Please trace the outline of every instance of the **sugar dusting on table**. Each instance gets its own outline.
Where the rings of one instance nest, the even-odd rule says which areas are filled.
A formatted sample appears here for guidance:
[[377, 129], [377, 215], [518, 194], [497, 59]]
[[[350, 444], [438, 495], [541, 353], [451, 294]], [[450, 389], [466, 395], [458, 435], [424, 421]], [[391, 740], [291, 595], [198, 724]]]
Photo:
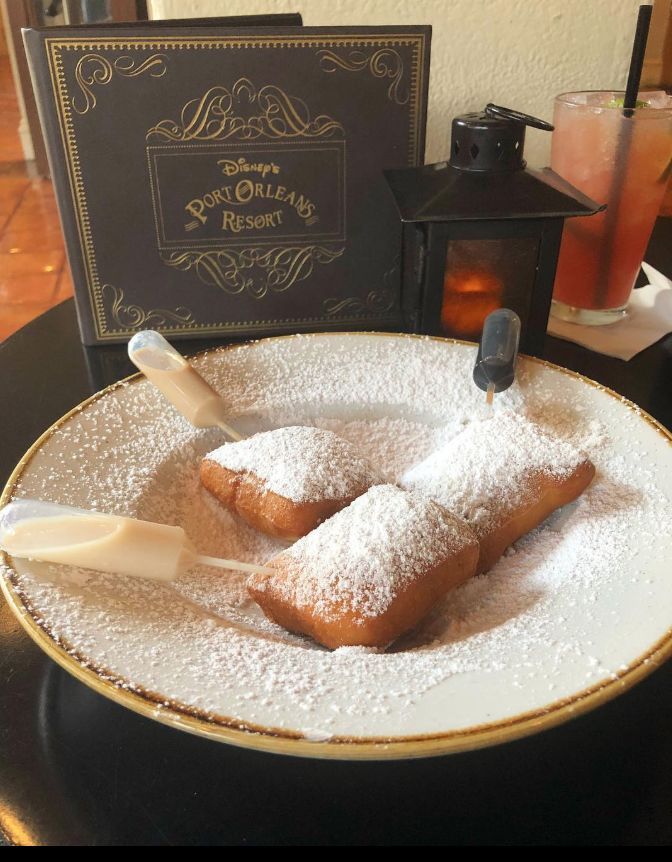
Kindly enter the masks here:
[[[157, 711], [170, 704], [253, 724], [306, 730], [314, 739], [349, 733], [406, 733], [409, 724], [424, 733], [436, 728], [422, 710], [435, 697], [450, 697], [451, 686], [485, 679], [512, 692], [511, 709], [538, 702], [540, 688], [548, 692], [548, 703], [580, 678], [586, 686], [619, 672], [612, 627], [630, 625], [627, 602], [605, 615], [595, 612], [601, 602], [629, 587], [617, 578], [627, 560], [640, 601], [649, 602], [645, 576], [634, 563], [631, 536], [638, 533], [652, 548], [672, 527], [671, 507], [641, 443], [632, 442], [626, 454], [611, 445], [610, 434], [573, 393], [548, 395], [533, 366], [519, 370], [520, 385], [497, 397], [494, 410], [521, 409], [553, 433], [588, 451], [599, 472], [584, 496], [523, 539], [489, 572], [456, 589], [418, 630], [389, 653], [352, 647], [329, 652], [270, 623], [247, 595], [244, 577], [198, 566], [173, 586], [46, 565], [17, 565], [18, 575], [5, 570], [34, 614], [80, 660], [122, 687], [161, 693]], [[357, 348], [326, 349], [308, 337], [211, 354], [195, 364], [240, 413], [258, 418], [262, 427], [303, 423], [331, 429], [355, 444], [389, 482], [475, 421], [486, 416], [481, 394], [470, 382], [471, 353], [431, 341], [375, 339]], [[183, 526], [202, 553], [263, 563], [284, 547], [226, 513], [198, 484], [199, 458], [222, 443], [218, 431], [193, 429], [146, 383], [125, 384], [69, 420], [40, 450], [19, 482], [16, 494]], [[465, 692], [442, 709], [442, 725], [460, 726]], [[627, 435], [639, 420], [630, 412], [617, 432]], [[301, 364], [293, 362], [292, 349], [303, 350]]]

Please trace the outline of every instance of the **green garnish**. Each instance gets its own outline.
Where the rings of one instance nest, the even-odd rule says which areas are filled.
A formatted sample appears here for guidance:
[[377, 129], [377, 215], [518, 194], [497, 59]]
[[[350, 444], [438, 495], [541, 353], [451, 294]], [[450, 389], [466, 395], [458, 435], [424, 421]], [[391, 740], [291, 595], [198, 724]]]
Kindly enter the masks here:
[[[614, 98], [609, 101], [606, 105], [606, 107], [611, 108], [624, 108], [624, 98]], [[649, 107], [648, 102], [640, 100], [636, 100], [635, 107], [638, 108]]]

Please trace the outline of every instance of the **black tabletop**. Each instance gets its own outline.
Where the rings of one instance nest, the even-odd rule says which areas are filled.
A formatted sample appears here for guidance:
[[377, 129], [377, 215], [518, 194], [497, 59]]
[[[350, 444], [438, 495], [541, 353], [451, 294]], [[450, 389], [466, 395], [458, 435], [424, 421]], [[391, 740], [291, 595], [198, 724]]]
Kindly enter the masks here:
[[[35, 646], [3, 603], [0, 609], [0, 828], [10, 843], [25, 844], [668, 844], [672, 839], [672, 733], [672, 664], [668, 663], [617, 699], [560, 727], [494, 748], [425, 760], [375, 763], [307, 760], [244, 750], [185, 734], [139, 716], [94, 693], [59, 668]], [[132, 371], [123, 347], [83, 348], [79, 342], [72, 300], [51, 310], [0, 345], [0, 480], [4, 482], [22, 454], [45, 428], [88, 395]], [[601, 382], [630, 398], [672, 428], [672, 335], [626, 363], [600, 356], [570, 343], [548, 338], [546, 357]], [[665, 272], [672, 272], [672, 220], [659, 220], [646, 260]], [[207, 341], [182, 345], [185, 353], [205, 348]]]

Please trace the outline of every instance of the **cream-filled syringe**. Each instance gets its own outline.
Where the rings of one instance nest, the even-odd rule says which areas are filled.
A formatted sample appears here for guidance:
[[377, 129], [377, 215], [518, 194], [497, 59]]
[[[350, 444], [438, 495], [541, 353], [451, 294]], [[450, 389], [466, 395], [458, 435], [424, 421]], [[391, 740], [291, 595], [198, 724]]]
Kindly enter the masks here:
[[238, 561], [199, 555], [183, 528], [114, 515], [99, 513], [36, 500], [20, 499], [10, 503], [0, 511], [0, 548], [11, 556], [46, 562], [63, 564], [157, 580], [172, 581], [195, 565], [202, 564], [232, 570], [267, 573], [273, 572], [271, 568]]

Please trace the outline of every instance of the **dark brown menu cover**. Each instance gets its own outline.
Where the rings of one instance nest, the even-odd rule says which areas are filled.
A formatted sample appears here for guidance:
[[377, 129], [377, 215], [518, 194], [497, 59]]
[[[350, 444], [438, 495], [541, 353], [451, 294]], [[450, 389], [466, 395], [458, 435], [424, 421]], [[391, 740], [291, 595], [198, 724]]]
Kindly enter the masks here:
[[25, 41], [47, 141], [74, 281], [82, 337], [86, 344], [123, 341], [140, 328], [154, 328], [176, 337], [255, 335], [323, 329], [399, 327], [401, 228], [382, 169], [422, 164], [428, 82], [430, 27], [232, 29], [215, 26], [165, 30], [156, 24], [149, 28], [26, 30]]

